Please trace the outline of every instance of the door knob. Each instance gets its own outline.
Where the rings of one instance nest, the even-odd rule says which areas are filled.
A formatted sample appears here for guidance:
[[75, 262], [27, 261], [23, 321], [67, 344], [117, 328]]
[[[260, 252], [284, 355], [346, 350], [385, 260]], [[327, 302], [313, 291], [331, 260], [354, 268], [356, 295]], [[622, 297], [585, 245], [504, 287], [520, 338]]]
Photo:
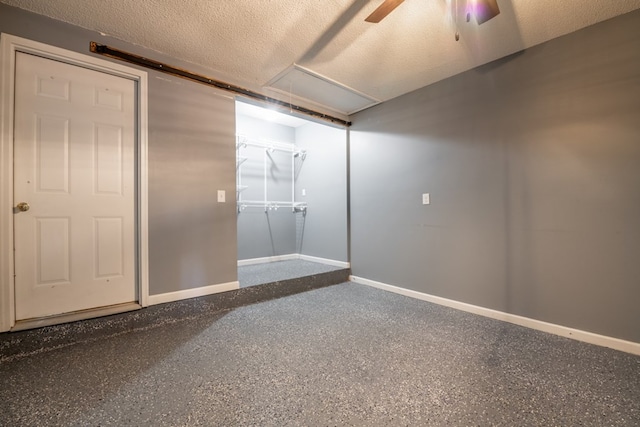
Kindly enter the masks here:
[[19, 211], [24, 212], [28, 211], [30, 209], [30, 205], [26, 202], [19, 202], [16, 207]]

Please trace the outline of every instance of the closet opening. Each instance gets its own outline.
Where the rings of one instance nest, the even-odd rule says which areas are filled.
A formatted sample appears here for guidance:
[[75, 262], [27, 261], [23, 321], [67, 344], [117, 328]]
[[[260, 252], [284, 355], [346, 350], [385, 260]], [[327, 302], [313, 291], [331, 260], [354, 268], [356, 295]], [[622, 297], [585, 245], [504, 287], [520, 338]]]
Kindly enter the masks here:
[[347, 244], [347, 132], [345, 128], [313, 121], [252, 104], [242, 100], [236, 100], [236, 194], [238, 250], [238, 278], [241, 288], [269, 284], [286, 285], [290, 283], [297, 286], [304, 281], [318, 281], [324, 276], [341, 273], [346, 277], [349, 267]]

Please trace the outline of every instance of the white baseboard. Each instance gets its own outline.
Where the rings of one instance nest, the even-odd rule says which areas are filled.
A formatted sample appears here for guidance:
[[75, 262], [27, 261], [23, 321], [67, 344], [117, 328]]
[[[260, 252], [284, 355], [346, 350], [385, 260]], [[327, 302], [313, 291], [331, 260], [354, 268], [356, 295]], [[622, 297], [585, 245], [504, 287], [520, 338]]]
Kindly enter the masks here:
[[299, 255], [299, 259], [314, 262], [345, 268], [350, 268], [350, 263], [346, 262], [329, 259], [300, 254]]
[[197, 297], [228, 291], [239, 289], [239, 281], [219, 284], [184, 290], [149, 296], [148, 301], [149, 305], [154, 305], [177, 301]]
[[238, 267], [252, 265], [275, 262], [293, 260], [303, 260], [325, 264], [345, 268], [349, 268], [351, 263], [312, 256], [294, 253], [296, 254], [291, 254], [259, 258], [240, 260], [238, 260]]
[[250, 259], [238, 260], [238, 267], [259, 264], [291, 260], [295, 260], [299, 259], [299, 254], [288, 254], [286, 255], [274, 256]]
[[558, 325], [517, 315], [507, 313], [428, 294], [399, 287], [355, 276], [350, 276], [350, 281], [406, 296], [491, 318], [568, 338], [633, 354], [640, 355], [640, 343], [633, 342]]

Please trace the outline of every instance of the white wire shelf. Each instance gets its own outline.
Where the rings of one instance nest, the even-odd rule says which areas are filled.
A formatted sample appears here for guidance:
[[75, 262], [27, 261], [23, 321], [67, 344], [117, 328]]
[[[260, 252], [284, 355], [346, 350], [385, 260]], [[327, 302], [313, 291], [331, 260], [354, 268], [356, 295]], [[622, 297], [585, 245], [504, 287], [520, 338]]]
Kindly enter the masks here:
[[237, 207], [239, 212], [243, 211], [247, 209], [257, 208], [264, 209], [266, 213], [266, 211], [277, 211], [280, 209], [289, 209], [293, 212], [302, 212], [306, 211], [307, 207], [307, 202], [275, 201], [259, 201], [243, 200], [237, 202]]
[[295, 157], [300, 156], [304, 159], [306, 156], [306, 150], [298, 149], [295, 144], [291, 144], [263, 139], [258, 139], [252, 138], [242, 135], [237, 135], [236, 148], [241, 148], [249, 146], [258, 147], [263, 148], [269, 152], [278, 151], [282, 151], [292, 153]]
[[[236, 200], [238, 213], [250, 209], [262, 209], [266, 212], [271, 211], [285, 210], [289, 209], [293, 212], [306, 212], [307, 206], [307, 202], [295, 202], [295, 180], [296, 158], [300, 158], [303, 162], [307, 154], [306, 150], [299, 149], [295, 144], [268, 140], [251, 138], [244, 135], [237, 135], [236, 144]], [[278, 158], [278, 162], [285, 161], [291, 161], [291, 198], [287, 201], [269, 200], [268, 187], [267, 183], [268, 177], [268, 165], [276, 161], [271, 155], [275, 151], [280, 151], [290, 154], [289, 160]], [[263, 190], [262, 200], [243, 200], [241, 193], [249, 187], [243, 184], [242, 165], [247, 159], [242, 150], [250, 146], [264, 149], [262, 156], [263, 176], [263, 180], [262, 184]]]

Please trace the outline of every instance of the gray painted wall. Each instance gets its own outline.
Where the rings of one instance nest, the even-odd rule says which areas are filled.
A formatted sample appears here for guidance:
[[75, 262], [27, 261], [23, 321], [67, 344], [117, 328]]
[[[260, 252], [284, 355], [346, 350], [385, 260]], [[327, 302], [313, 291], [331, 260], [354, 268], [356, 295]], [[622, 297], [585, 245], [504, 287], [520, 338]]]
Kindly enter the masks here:
[[[289, 209], [281, 209], [268, 211], [258, 208], [248, 208], [237, 214], [238, 246], [238, 260], [284, 255], [296, 253], [296, 215]], [[241, 166], [242, 184], [249, 187], [240, 194], [244, 200], [264, 200], [264, 148], [250, 146], [241, 149], [240, 156], [248, 158]], [[274, 150], [267, 159], [267, 191], [269, 200], [291, 200], [291, 154]], [[238, 114], [236, 126], [237, 132], [248, 137], [262, 140], [266, 139], [289, 144], [295, 144], [295, 132], [294, 128]]]
[[[297, 230], [298, 253], [306, 255], [348, 262], [347, 245], [347, 157], [346, 130], [313, 123], [296, 128], [296, 145], [308, 152], [305, 161], [299, 159], [296, 183], [296, 201], [308, 203], [308, 210], [304, 218], [299, 218]], [[306, 196], [302, 196], [302, 189], [306, 189]]]
[[[351, 135], [351, 182], [352, 268], [355, 275], [443, 297], [640, 343], [640, 166], [640, 10], [566, 36], [440, 82], [355, 115]], [[421, 193], [430, 192], [431, 205], [421, 206]]]
[[[149, 270], [151, 295], [237, 280], [236, 256], [235, 179], [234, 99], [208, 88], [149, 70]], [[0, 4], [0, 31], [90, 55], [88, 42], [96, 41], [185, 68], [206, 74], [213, 72], [112, 38]], [[226, 190], [229, 202], [222, 204], [215, 203], [217, 189]]]
[[[154, 293], [158, 293], [228, 282], [237, 280], [236, 264], [235, 179], [235, 104], [232, 98], [222, 96], [197, 84], [177, 79], [151, 79], [149, 94], [149, 226], [150, 278]], [[226, 203], [217, 203], [217, 189], [226, 190]]]

